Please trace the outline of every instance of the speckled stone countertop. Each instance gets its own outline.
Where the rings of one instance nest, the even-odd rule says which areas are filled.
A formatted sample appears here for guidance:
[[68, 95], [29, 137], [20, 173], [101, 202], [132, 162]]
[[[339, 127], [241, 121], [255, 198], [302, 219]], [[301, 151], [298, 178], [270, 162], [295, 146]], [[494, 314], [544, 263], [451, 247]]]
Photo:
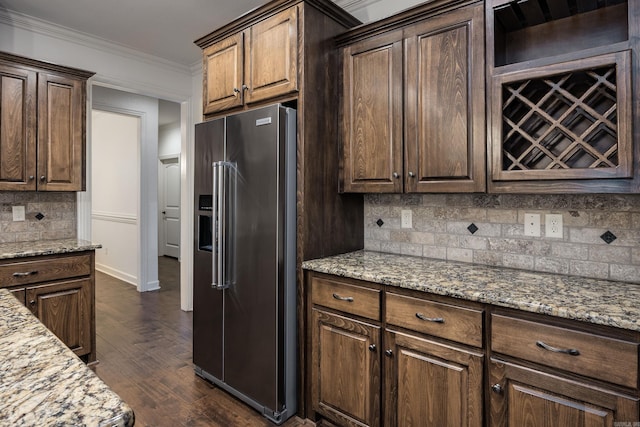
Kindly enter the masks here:
[[9, 426], [92, 426], [99, 427], [132, 426], [134, 422], [133, 410], [112, 391], [68, 348], [5, 289], [0, 289], [0, 424]]
[[77, 239], [64, 239], [62, 240], [44, 240], [32, 242], [27, 242], [5, 243], [0, 244], [0, 259], [8, 259], [35, 256], [60, 254], [90, 250], [94, 250], [103, 247], [99, 244], [94, 244], [88, 241]]
[[640, 331], [640, 284], [618, 282], [478, 265], [367, 251], [358, 251], [346, 254], [303, 262], [302, 267], [309, 270], [442, 295], [559, 317], [626, 329]]

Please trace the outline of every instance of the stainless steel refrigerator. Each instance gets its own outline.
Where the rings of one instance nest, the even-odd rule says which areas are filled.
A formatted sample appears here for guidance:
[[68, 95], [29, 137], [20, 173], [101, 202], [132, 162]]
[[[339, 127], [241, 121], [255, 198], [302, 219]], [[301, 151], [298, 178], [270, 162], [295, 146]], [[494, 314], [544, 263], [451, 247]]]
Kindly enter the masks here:
[[262, 412], [265, 417], [279, 424], [296, 413], [296, 240], [296, 110], [276, 104], [197, 124], [195, 131], [195, 197], [194, 268], [193, 357], [196, 373]]

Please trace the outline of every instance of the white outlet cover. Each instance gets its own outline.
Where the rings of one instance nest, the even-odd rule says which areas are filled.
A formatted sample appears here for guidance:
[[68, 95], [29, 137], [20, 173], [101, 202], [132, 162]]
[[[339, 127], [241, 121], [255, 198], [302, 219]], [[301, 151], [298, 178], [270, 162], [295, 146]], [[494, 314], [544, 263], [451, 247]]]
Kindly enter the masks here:
[[529, 214], [525, 213], [524, 218], [524, 232], [525, 236], [540, 237], [540, 214]]
[[25, 221], [25, 206], [12, 206], [13, 221]]
[[545, 217], [545, 236], [549, 238], [563, 238], [563, 218], [561, 214], [546, 214]]
[[412, 211], [410, 210], [402, 210], [401, 213], [401, 228], [412, 228]]

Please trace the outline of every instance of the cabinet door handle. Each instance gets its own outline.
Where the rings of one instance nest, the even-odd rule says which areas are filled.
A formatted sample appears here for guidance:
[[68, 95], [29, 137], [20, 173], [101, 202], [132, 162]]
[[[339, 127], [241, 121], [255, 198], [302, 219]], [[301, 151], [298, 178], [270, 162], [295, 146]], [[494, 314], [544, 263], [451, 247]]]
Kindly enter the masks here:
[[409, 177], [413, 178], [414, 177], [416, 176], [414, 172], [410, 171], [408, 173]]
[[29, 178], [29, 180], [33, 180], [35, 177], [32, 175], [30, 175]]
[[35, 306], [36, 302], [36, 300], [30, 300], [29, 304], [32, 306]]
[[501, 394], [503, 390], [502, 391], [502, 386], [500, 384], [496, 383], [491, 386], [492, 391], [498, 394]]
[[392, 172], [394, 173], [392, 174], [393, 178], [397, 179], [401, 176], [396, 172]]
[[234, 87], [233, 90], [234, 93], [236, 94], [240, 93], [240, 90], [239, 89]]
[[339, 301], [353, 302], [355, 298], [351, 297], [345, 297], [341, 296], [336, 293], [333, 293], [332, 295], [334, 299], [341, 300]]
[[26, 277], [32, 275], [34, 275], [38, 273], [38, 271], [30, 271], [28, 272], [17, 272], [13, 273], [13, 277]]
[[391, 349], [387, 349], [385, 352], [385, 355], [388, 357], [392, 357], [393, 355], [393, 351]]
[[43, 182], [44, 182], [46, 178], [43, 174], [40, 178], [40, 181]]
[[436, 318], [432, 318], [424, 316], [422, 313], [416, 313], [415, 316], [419, 319], [425, 321], [437, 323], [444, 323], [445, 321], [444, 319], [440, 317]]
[[377, 347], [376, 346], [375, 344], [370, 344], [372, 345], [368, 345], [370, 346], [368, 347], [371, 352], [375, 352]]
[[541, 341], [537, 341], [536, 344], [539, 347], [545, 350], [553, 352], [567, 354], [572, 356], [576, 356], [580, 355], [580, 354], [579, 350], [575, 349], [563, 349], [551, 346]]

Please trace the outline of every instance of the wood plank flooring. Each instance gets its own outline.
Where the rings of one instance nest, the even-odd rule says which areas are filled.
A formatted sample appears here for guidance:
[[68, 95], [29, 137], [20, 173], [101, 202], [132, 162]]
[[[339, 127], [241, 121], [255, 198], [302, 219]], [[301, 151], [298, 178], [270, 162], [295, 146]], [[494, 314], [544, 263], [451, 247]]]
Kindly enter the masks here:
[[[159, 257], [160, 290], [139, 294], [133, 286], [102, 273], [96, 271], [96, 320], [98, 364], [93, 367], [98, 376], [134, 409], [137, 426], [170, 427], [189, 426], [211, 426], [215, 427], [252, 426], [264, 427], [273, 425], [256, 411], [208, 382], [195, 375], [192, 362], [192, 313], [180, 311], [179, 278], [179, 266], [177, 260], [166, 257]], [[314, 426], [311, 421], [294, 418], [284, 423], [285, 427]]]

